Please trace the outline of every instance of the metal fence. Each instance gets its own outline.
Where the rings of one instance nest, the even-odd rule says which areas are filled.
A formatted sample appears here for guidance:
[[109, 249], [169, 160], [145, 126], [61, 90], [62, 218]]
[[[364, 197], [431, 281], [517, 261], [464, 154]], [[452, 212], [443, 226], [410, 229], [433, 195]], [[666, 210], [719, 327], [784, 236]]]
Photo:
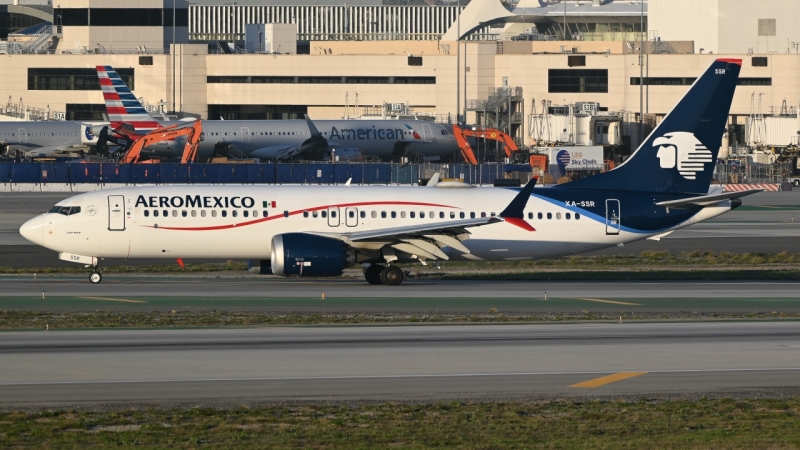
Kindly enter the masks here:
[[768, 164], [756, 163], [749, 162], [745, 159], [744, 161], [727, 161], [723, 163], [718, 163], [715, 168], [714, 179], [723, 184], [746, 184], [761, 183], [776, 184], [785, 182], [792, 172], [789, 162]]

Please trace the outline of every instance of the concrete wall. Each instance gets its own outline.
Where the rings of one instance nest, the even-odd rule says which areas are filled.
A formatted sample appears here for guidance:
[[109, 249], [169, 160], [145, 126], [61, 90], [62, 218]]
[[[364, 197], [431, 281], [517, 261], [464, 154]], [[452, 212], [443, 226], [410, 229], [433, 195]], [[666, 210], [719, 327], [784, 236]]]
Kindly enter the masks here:
[[[773, 52], [786, 53], [788, 48], [795, 54], [795, 48], [791, 46], [791, 42], [800, 40], [800, 36], [797, 32], [797, 19], [800, 15], [800, 1], [791, 0], [649, 0], [648, 13], [648, 27], [651, 39], [655, 32], [664, 40], [695, 40], [695, 51], [700, 52], [701, 47], [704, 52], [745, 54], [751, 49], [755, 54], [767, 54]], [[773, 36], [759, 36], [759, 19], [775, 19], [775, 32]]]

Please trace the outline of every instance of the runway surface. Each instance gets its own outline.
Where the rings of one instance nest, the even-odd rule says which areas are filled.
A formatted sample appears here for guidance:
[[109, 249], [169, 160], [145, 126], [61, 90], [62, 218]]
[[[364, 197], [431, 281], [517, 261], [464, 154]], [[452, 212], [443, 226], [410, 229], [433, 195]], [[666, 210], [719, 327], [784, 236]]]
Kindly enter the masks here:
[[601, 312], [615, 311], [636, 312], [800, 312], [800, 299], [797, 282], [531, 282], [410, 280], [399, 287], [373, 286], [361, 280], [308, 280], [265, 278], [212, 278], [144, 277], [108, 275], [101, 285], [91, 285], [85, 277], [51, 277], [13, 276], [0, 278], [0, 310], [102, 311], [170, 311], [174, 309], [185, 311], [239, 311], [336, 313], [353, 312], [367, 313], [430, 312], [470, 314], [487, 312], [493, 308], [502, 313], [579, 312], [586, 310]]
[[800, 326], [795, 322], [726, 322], [720, 323], [572, 324], [533, 325], [379, 326], [282, 327], [240, 329], [11, 332], [1, 333], [0, 407], [9, 408], [24, 405], [56, 406], [101, 403], [231, 403], [296, 400], [388, 400], [513, 399], [560, 396], [594, 397], [628, 395], [703, 394], [736, 392], [743, 395], [796, 393], [800, 376]]
[[[660, 241], [640, 241], [621, 248], [613, 248], [590, 253], [586, 255], [611, 254], [623, 255], [638, 254], [645, 250], [668, 251], [673, 253], [701, 251], [744, 253], [778, 253], [785, 251], [792, 253], [800, 253], [800, 221], [800, 190], [787, 192], [766, 192], [743, 198], [744, 206], [717, 218], [675, 232]], [[55, 252], [31, 244], [18, 234], [19, 226], [30, 218], [47, 210], [54, 204], [73, 195], [61, 193], [5, 193], [0, 196], [0, 267], [69, 267], [71, 263], [58, 260]], [[128, 261], [120, 260], [104, 260], [105, 265], [156, 264], [165, 262], [157, 259]], [[215, 260], [193, 261], [186, 262], [210, 262]]]

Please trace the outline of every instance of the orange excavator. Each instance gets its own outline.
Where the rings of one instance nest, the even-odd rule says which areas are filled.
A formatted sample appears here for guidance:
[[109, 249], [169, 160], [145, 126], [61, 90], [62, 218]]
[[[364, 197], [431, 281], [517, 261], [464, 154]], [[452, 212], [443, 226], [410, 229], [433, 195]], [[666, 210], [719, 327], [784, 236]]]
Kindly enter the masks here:
[[158, 129], [144, 135], [137, 137], [126, 152], [124, 156], [120, 159], [120, 163], [132, 163], [147, 162], [141, 160], [141, 153], [144, 148], [159, 142], [170, 141], [182, 136], [186, 136], [186, 142], [181, 160], [182, 163], [192, 162], [196, 159], [202, 135], [202, 126], [201, 121], [197, 120], [189, 127], [178, 128], [180, 125], [175, 125]]
[[478, 162], [466, 137], [474, 137], [498, 141], [504, 144], [504, 148], [506, 155], [510, 158], [514, 152], [520, 151], [518, 147], [511, 136], [497, 129], [485, 128], [477, 127], [473, 129], [462, 128], [454, 124], [453, 127], [453, 132], [460, 149], [465, 160], [476, 166]]

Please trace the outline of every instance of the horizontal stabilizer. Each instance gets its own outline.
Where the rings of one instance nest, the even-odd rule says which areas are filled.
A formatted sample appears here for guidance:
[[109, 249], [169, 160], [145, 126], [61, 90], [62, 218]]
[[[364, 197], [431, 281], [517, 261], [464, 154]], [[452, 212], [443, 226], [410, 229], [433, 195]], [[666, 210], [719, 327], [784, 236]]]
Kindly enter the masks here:
[[676, 200], [665, 201], [656, 203], [656, 206], [679, 209], [691, 209], [702, 208], [707, 206], [711, 206], [723, 201], [741, 198], [742, 197], [763, 191], [763, 189], [756, 189], [737, 192], [727, 192], [720, 194], [709, 195]]

